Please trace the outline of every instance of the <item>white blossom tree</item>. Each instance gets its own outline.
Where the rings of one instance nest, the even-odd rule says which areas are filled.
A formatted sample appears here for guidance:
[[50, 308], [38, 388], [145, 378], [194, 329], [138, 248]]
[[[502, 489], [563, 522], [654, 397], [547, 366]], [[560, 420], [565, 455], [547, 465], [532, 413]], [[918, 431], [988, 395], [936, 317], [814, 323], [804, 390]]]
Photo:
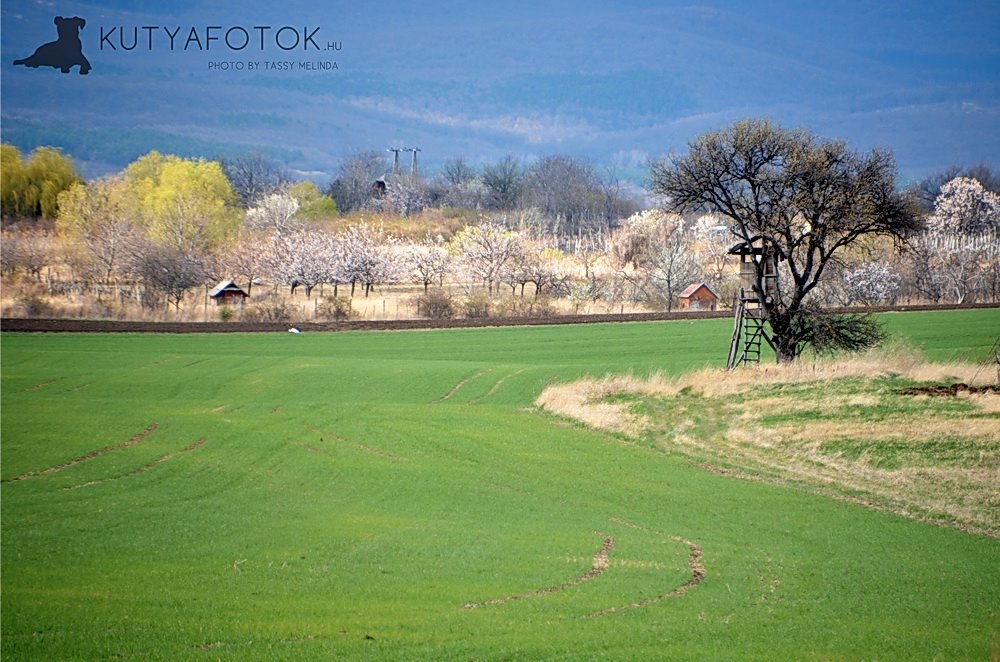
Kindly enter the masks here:
[[332, 282], [338, 271], [339, 258], [336, 239], [328, 232], [301, 226], [274, 242], [274, 251], [271, 263], [271, 271], [277, 281], [289, 284], [292, 293], [301, 285], [304, 289], [308, 299], [312, 291], [318, 284]]
[[289, 234], [297, 225], [295, 218], [300, 206], [298, 200], [292, 195], [282, 192], [267, 193], [256, 200], [256, 204], [247, 210], [245, 216], [245, 228], [255, 231], [263, 231], [275, 235]]
[[536, 239], [523, 245], [521, 250], [515, 252], [501, 270], [502, 278], [512, 289], [516, 295], [520, 290], [520, 297], [524, 296], [526, 286], [529, 282], [534, 285], [533, 295], [537, 298], [544, 290], [554, 294], [560, 294], [569, 291], [568, 276], [564, 274], [560, 268], [559, 263], [563, 256], [560, 250], [552, 246], [545, 246], [541, 240]]
[[454, 250], [471, 276], [476, 280], [486, 285], [489, 294], [492, 295], [496, 286], [502, 282], [503, 267], [521, 250], [520, 236], [491, 221], [487, 221], [480, 224], [467, 226], [453, 237], [451, 244]]
[[966, 177], [956, 177], [942, 185], [940, 192], [935, 200], [934, 212], [928, 219], [928, 230], [933, 233], [971, 235], [1000, 230], [1000, 196], [985, 189], [977, 179]]
[[381, 228], [374, 228], [366, 223], [361, 223], [350, 227], [338, 237], [341, 260], [338, 281], [351, 284], [351, 293], [353, 297], [357, 284], [362, 285], [366, 298], [375, 286], [395, 279], [402, 261], [395, 251], [395, 241], [387, 237]]
[[887, 303], [894, 301], [900, 291], [900, 277], [887, 265], [881, 262], [866, 262], [844, 272], [843, 277], [849, 300], [870, 306]]
[[387, 183], [386, 201], [397, 214], [408, 216], [422, 211], [429, 205], [429, 197], [426, 185], [421, 179], [407, 175], [391, 177]]
[[995, 295], [996, 274], [1000, 267], [1000, 234], [1000, 197], [984, 188], [975, 178], [957, 177], [943, 184], [935, 202], [934, 211], [928, 218], [926, 232], [915, 242], [914, 261], [918, 286], [926, 295], [935, 300], [946, 297], [956, 303], [964, 303], [977, 297]]
[[421, 242], [409, 245], [404, 251], [405, 259], [412, 282], [423, 284], [425, 294], [433, 283], [441, 284], [450, 267], [451, 259], [442, 237], [439, 235], [433, 238], [428, 235]]

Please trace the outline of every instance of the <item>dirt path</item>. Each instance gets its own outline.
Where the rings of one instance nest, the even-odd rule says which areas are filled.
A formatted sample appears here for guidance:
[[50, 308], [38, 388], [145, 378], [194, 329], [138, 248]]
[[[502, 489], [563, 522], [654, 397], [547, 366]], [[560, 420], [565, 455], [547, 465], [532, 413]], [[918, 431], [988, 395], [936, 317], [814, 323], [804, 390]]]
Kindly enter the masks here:
[[75, 458], [65, 463], [39, 471], [31, 472], [3, 481], [4, 482], [11, 482], [20, 481], [42, 476], [54, 474], [79, 464], [96, 458], [111, 452], [129, 447], [140, 443], [157, 429], [158, 423], [154, 422], [142, 432], [123, 442], [92, 451], [84, 455]]
[[189, 452], [198, 448], [204, 444], [206, 439], [202, 438], [192, 444], [174, 453], [167, 454], [154, 461], [140, 467], [132, 471], [122, 475], [88, 482], [63, 488], [63, 491], [73, 490], [96, 485], [103, 484], [140, 475], [147, 472], [157, 466], [172, 459], [180, 454]]
[[475, 404], [482, 400], [491, 396], [498, 391], [507, 379], [514, 377], [526, 371], [527, 370], [523, 368], [513, 373], [505, 376], [499, 380], [492, 386], [488, 392], [481, 396], [472, 399], [468, 401], [468, 404]]
[[454, 396], [465, 384], [482, 376], [492, 371], [492, 369], [487, 369], [479, 372], [458, 382], [447, 394], [433, 401], [435, 403], [443, 402], [448, 400]]
[[[691, 573], [690, 578], [682, 584], [654, 597], [617, 607], [608, 608], [590, 614], [585, 618], [596, 618], [627, 610], [643, 608], [668, 599], [682, 596], [705, 579], [706, 570], [702, 562], [703, 551], [697, 543], [675, 535], [652, 530], [619, 518], [611, 518], [612, 522], [623, 526], [666, 538], [687, 546], [689, 550], [688, 563]], [[615, 539], [600, 532], [595, 531], [603, 540], [602, 548], [594, 555], [591, 569], [582, 575], [557, 585], [534, 591], [488, 600], [468, 603], [463, 605], [463, 609], [472, 609], [483, 606], [503, 604], [522, 599], [546, 595], [565, 590], [601, 575], [610, 567], [609, 556], [615, 545]]]
[[706, 575], [706, 569], [702, 563], [703, 551], [699, 545], [691, 541], [678, 536], [661, 532], [657, 532], [630, 522], [616, 518], [611, 518], [613, 522], [642, 531], [665, 537], [675, 542], [686, 545], [689, 549], [688, 564], [691, 571], [691, 577], [684, 583], [670, 591], [657, 596], [620, 607], [613, 607], [590, 614], [587, 618], [595, 618], [626, 610], [642, 608], [670, 598], [682, 596], [703, 581]]
[[567, 589], [595, 578], [604, 573], [609, 566], [608, 558], [615, 545], [615, 539], [595, 530], [595, 534], [601, 537], [603, 541], [602, 547], [594, 556], [591, 569], [584, 574], [557, 585], [534, 591], [483, 601], [466, 603], [462, 608], [466, 609], [472, 609], [483, 606], [502, 604], [522, 599], [546, 595]]

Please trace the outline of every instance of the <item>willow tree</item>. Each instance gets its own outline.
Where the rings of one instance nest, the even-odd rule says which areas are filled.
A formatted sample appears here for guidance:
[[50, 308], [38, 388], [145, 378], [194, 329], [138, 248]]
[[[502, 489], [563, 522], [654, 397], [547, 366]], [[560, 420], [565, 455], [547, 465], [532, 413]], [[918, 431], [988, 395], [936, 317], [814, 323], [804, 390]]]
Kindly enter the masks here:
[[134, 208], [133, 215], [154, 242], [175, 249], [181, 253], [203, 257], [233, 238], [241, 225], [242, 217], [237, 196], [218, 162], [201, 159], [184, 159], [171, 155], [165, 156], [153, 151], [130, 164], [124, 171], [124, 181]]
[[58, 149], [51, 147], [39, 147], [32, 151], [26, 161], [22, 159], [20, 151], [12, 145], [4, 144], [0, 146], [0, 212], [5, 217], [40, 218], [55, 219], [58, 213], [58, 195], [81, 181], [72, 160]]
[[891, 153], [876, 149], [867, 154], [850, 150], [844, 142], [817, 137], [803, 130], [786, 130], [766, 120], [750, 119], [693, 139], [686, 154], [652, 164], [653, 191], [666, 197], [669, 209], [679, 212], [712, 212], [724, 218], [736, 243], [753, 244], [783, 258], [783, 276], [776, 296], [764, 296], [764, 263], [756, 264], [756, 289], [779, 362], [793, 361], [807, 344], [823, 348], [858, 349], [878, 341], [879, 331], [872, 321], [854, 316], [826, 316], [809, 304], [808, 296], [823, 279], [826, 270], [848, 246], [870, 237], [885, 236], [902, 239], [919, 229], [921, 222], [914, 204], [895, 188], [896, 166]]

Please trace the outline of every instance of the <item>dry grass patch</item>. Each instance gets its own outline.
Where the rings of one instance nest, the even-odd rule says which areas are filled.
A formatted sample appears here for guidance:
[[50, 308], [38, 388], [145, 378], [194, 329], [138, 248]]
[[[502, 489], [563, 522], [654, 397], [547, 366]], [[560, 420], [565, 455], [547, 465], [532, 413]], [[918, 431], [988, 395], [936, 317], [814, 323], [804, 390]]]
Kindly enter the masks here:
[[651, 395], [663, 396], [676, 394], [679, 390], [674, 382], [657, 374], [645, 379], [632, 375], [609, 375], [599, 379], [585, 379], [570, 383], [550, 385], [537, 398], [536, 405], [550, 412], [580, 421], [591, 427], [619, 432], [629, 436], [639, 436], [646, 428], [644, 418], [631, 411], [631, 403], [624, 401], [612, 401], [608, 399], [624, 394]]
[[[866, 355], [846, 360], [748, 368], [735, 371], [701, 370], [675, 379], [628, 376], [586, 380], [547, 388], [535, 403], [546, 410], [687, 456], [698, 465], [712, 467], [726, 474], [797, 485], [895, 513], [1000, 538], [1000, 393], [989, 388], [996, 385], [995, 370], [971, 364], [928, 364], [910, 351]], [[948, 388], [955, 384], [968, 384], [976, 391]]]

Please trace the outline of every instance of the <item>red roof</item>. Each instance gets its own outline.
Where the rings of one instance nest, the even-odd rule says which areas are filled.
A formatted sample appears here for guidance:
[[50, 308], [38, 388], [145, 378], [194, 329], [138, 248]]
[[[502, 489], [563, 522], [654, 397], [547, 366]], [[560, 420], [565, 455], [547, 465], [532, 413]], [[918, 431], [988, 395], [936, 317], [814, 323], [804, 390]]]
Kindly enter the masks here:
[[690, 298], [703, 287], [713, 298], [718, 299], [718, 296], [710, 287], [703, 283], [693, 283], [686, 288], [679, 296], [679, 298]]

